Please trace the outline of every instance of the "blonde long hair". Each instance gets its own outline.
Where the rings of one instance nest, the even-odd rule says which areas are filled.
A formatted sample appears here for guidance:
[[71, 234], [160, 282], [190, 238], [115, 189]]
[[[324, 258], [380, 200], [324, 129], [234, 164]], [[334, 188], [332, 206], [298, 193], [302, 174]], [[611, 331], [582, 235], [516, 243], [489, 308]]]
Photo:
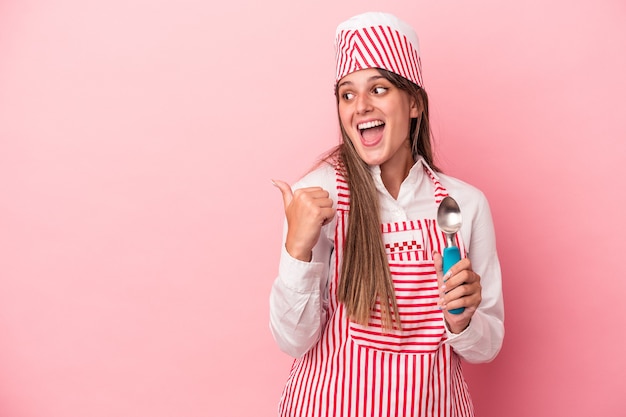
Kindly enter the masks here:
[[[341, 125], [342, 142], [329, 156], [340, 164], [345, 174], [350, 192], [350, 207], [347, 233], [343, 250], [343, 258], [338, 289], [338, 300], [343, 303], [350, 318], [359, 324], [367, 325], [378, 297], [380, 301], [383, 329], [400, 329], [400, 321], [393, 283], [383, 242], [377, 192], [367, 164], [361, 159], [343, 127]], [[414, 160], [421, 156], [432, 169], [440, 171], [435, 165], [432, 150], [428, 111], [428, 98], [424, 89], [403, 77], [389, 71], [378, 69], [382, 76], [388, 80], [396, 87], [405, 91], [422, 105], [422, 112], [420, 117], [411, 120], [410, 135], [411, 147]], [[337, 104], [339, 99], [336, 87]]]

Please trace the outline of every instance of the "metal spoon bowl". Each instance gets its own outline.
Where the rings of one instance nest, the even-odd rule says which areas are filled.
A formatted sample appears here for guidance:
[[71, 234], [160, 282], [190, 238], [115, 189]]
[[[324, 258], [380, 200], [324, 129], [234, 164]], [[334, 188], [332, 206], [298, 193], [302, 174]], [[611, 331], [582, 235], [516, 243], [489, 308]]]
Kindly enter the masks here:
[[447, 196], [440, 203], [437, 214], [437, 223], [439, 227], [446, 235], [447, 240], [446, 245], [448, 247], [453, 245], [456, 246], [453, 240], [454, 236], [460, 229], [462, 225], [462, 217], [460, 209], [456, 201], [451, 197]]

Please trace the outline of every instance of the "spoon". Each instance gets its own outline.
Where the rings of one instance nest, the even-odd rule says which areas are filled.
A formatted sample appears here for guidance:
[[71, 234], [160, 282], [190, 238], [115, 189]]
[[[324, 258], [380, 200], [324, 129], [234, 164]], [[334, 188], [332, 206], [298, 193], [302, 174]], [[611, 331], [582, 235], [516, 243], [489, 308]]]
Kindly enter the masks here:
[[[439, 227], [444, 233], [446, 237], [446, 246], [443, 251], [443, 271], [444, 275], [454, 264], [461, 260], [459, 248], [455, 244], [455, 234], [460, 230], [462, 223], [462, 218], [459, 206], [455, 200], [451, 197], [447, 196], [440, 203], [437, 214], [437, 223]], [[459, 314], [463, 312], [465, 307], [448, 310], [453, 314]]]

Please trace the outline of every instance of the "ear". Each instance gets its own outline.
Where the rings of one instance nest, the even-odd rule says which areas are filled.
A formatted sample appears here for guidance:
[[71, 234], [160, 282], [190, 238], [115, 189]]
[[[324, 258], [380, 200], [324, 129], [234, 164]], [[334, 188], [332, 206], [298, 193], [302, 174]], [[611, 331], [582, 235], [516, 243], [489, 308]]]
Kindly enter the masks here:
[[421, 115], [422, 111], [422, 109], [421, 100], [417, 100], [416, 98], [412, 97], [410, 97], [410, 118], [417, 118]]

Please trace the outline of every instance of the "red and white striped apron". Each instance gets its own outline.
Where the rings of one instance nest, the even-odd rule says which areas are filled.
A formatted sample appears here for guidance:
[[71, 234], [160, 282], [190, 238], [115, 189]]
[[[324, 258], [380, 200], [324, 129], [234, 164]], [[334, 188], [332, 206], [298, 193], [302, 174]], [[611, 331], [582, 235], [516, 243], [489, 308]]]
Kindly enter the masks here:
[[[347, 416], [381, 417], [424, 416], [459, 417], [473, 416], [473, 407], [466, 384], [462, 375], [460, 359], [448, 344], [443, 343], [446, 338], [443, 316], [437, 305], [439, 294], [432, 253], [433, 249], [442, 250], [446, 240], [433, 219], [421, 219], [382, 225], [383, 237], [394, 285], [402, 329], [382, 333], [380, 309], [377, 304], [368, 326], [358, 325], [347, 318], [343, 304], [338, 303], [336, 295], [349, 209], [349, 192], [344, 177], [337, 173], [338, 200], [337, 205], [337, 223], [335, 231], [335, 255], [333, 259], [334, 277], [329, 284], [329, 319], [318, 343], [300, 358], [295, 360], [279, 405], [280, 417], [323, 416]], [[438, 204], [448, 193], [426, 166], [424, 170], [434, 185], [434, 204]], [[458, 242], [461, 253], [466, 254], [460, 236]]]

